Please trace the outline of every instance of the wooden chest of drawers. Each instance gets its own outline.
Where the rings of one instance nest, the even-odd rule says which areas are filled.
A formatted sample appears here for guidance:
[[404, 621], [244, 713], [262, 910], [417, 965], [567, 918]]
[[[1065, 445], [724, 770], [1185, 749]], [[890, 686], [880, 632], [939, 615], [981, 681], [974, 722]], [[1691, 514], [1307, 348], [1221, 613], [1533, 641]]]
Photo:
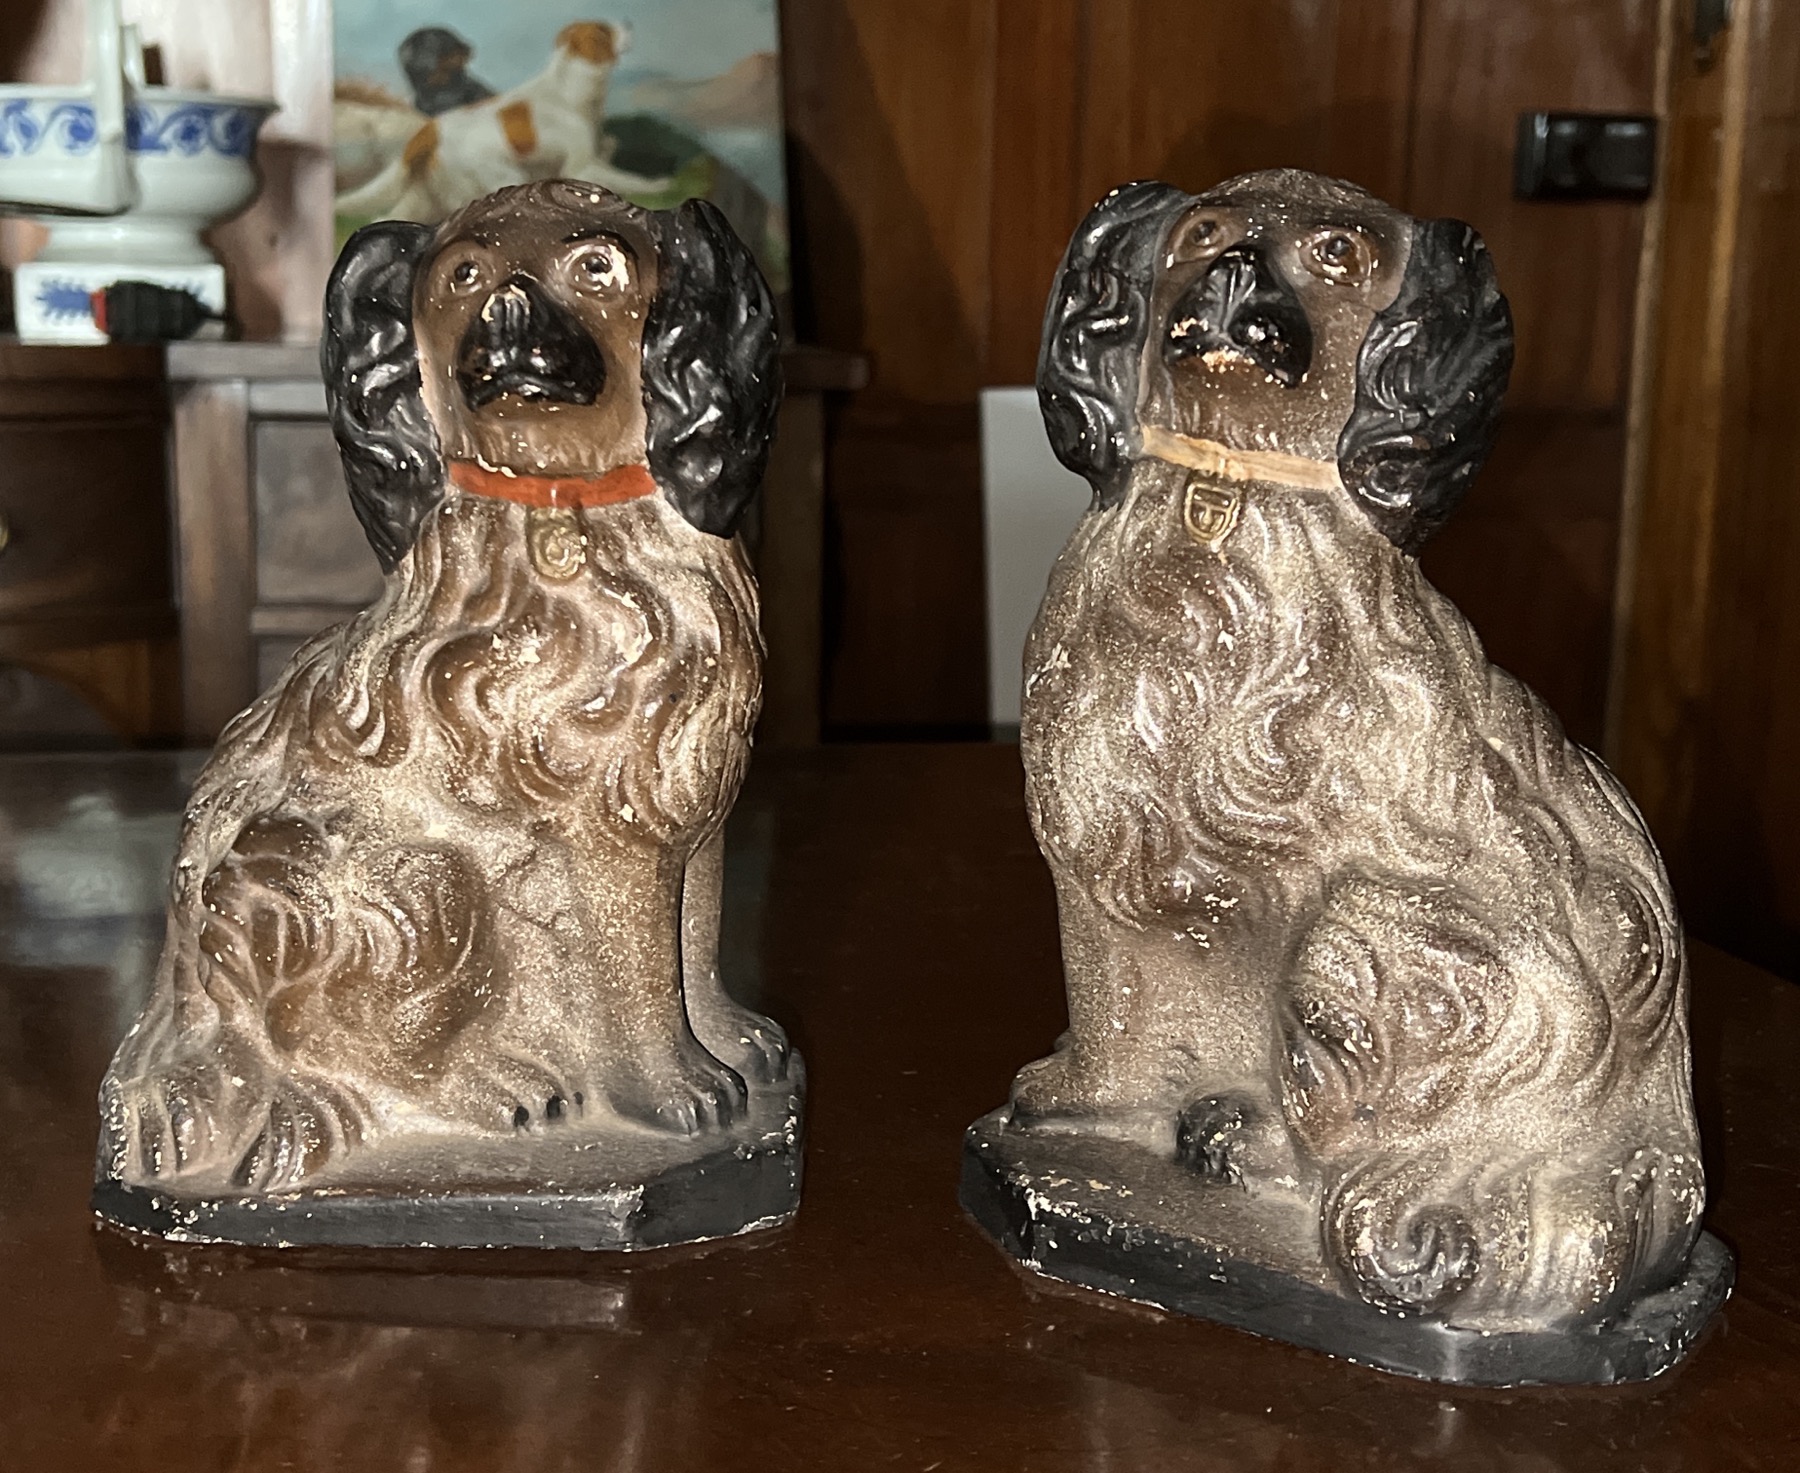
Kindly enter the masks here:
[[381, 590], [382, 572], [348, 501], [336, 442], [323, 418], [323, 394], [319, 393], [318, 413], [293, 417], [265, 414], [256, 417], [250, 431], [256, 589], [250, 621], [258, 689], [267, 687], [304, 639], [370, 603]]
[[17, 667], [73, 690], [117, 739], [170, 738], [180, 730], [175, 633], [177, 628], [167, 487], [167, 408], [162, 354], [157, 348], [28, 346], [0, 339], [0, 661], [12, 667], [0, 698], [0, 742], [17, 743], [32, 720], [17, 704]]
[[175, 629], [166, 497], [164, 402], [160, 355], [153, 350], [43, 348], [0, 342], [0, 658], [99, 642], [172, 635]]

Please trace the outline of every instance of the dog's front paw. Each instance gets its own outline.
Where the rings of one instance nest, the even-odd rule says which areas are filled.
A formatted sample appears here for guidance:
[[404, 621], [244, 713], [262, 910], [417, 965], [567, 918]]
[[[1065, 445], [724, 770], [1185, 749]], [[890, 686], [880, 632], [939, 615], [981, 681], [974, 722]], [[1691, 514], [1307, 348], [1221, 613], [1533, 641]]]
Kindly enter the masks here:
[[184, 1060], [161, 1067], [125, 1085], [108, 1085], [108, 1117], [118, 1121], [125, 1134], [121, 1173], [126, 1180], [179, 1183], [182, 1178], [214, 1189], [259, 1192], [293, 1187], [362, 1137], [362, 1111], [348, 1093], [322, 1081], [273, 1076], [241, 1056]]
[[125, 1180], [166, 1180], [212, 1166], [238, 1132], [248, 1101], [241, 1099], [246, 1081], [229, 1076], [221, 1065], [212, 1060], [187, 1060], [158, 1068], [127, 1082], [108, 1081], [106, 1114], [122, 1138], [116, 1164]]
[[1087, 1112], [1080, 1105], [1082, 1093], [1077, 1083], [1070, 1053], [1060, 1048], [1054, 1053], [1026, 1064], [1015, 1076], [1011, 1092], [1011, 1116], [1013, 1124], [1025, 1128]]
[[773, 1019], [733, 1003], [726, 1012], [714, 1019], [700, 1020], [696, 1030], [707, 1049], [728, 1063], [743, 1077], [764, 1084], [780, 1083], [787, 1078], [792, 1047], [784, 1030]]
[[486, 1060], [471, 1074], [455, 1081], [442, 1103], [448, 1112], [494, 1130], [527, 1132], [556, 1129], [587, 1113], [588, 1099], [581, 1074], [523, 1049], [507, 1048]]
[[1010, 1125], [1021, 1130], [1085, 1134], [1138, 1143], [1149, 1149], [1167, 1152], [1171, 1144], [1170, 1114], [1159, 1078], [1145, 1079], [1128, 1067], [1107, 1068], [1114, 1061], [1087, 1059], [1083, 1062], [1075, 1050], [1065, 1048], [1028, 1065], [1015, 1078], [1011, 1100]]
[[325, 1084], [308, 1086], [284, 1079], [277, 1084], [267, 1106], [263, 1124], [232, 1172], [232, 1186], [251, 1192], [279, 1191], [299, 1185], [363, 1138], [360, 1113], [349, 1098]]
[[1074, 1050], [1064, 1048], [1023, 1067], [1015, 1077], [1011, 1094], [1012, 1123], [1023, 1128], [1054, 1125], [1132, 1109], [1140, 1102], [1102, 1071], [1077, 1065]]
[[617, 1070], [606, 1088], [609, 1101], [620, 1116], [681, 1135], [694, 1135], [712, 1129], [727, 1127], [747, 1109], [748, 1093], [742, 1076], [696, 1043], [686, 1043], [662, 1057], [635, 1060]]

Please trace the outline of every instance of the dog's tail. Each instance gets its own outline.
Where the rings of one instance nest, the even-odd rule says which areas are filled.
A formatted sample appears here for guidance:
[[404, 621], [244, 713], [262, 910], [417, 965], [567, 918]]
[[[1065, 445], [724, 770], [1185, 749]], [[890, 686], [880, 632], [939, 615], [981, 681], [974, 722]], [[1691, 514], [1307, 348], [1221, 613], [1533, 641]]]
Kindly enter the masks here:
[[1697, 1235], [1704, 1191], [1699, 1159], [1692, 1152], [1648, 1145], [1625, 1153], [1544, 1153], [1470, 1167], [1467, 1142], [1450, 1141], [1406, 1155], [1369, 1157], [1342, 1174], [1327, 1195], [1322, 1221], [1326, 1256], [1352, 1293], [1388, 1312], [1436, 1314], [1464, 1327], [1497, 1330], [1526, 1326], [1550, 1328], [1607, 1321], [1644, 1293], [1665, 1287], [1679, 1275]]
[[391, 218], [390, 212], [412, 181], [401, 159], [397, 157], [370, 179], [353, 190], [337, 196], [334, 205], [336, 214], [357, 218], [378, 219]]
[[297, 1181], [360, 1140], [376, 1108], [371, 1090], [427, 1090], [461, 1029], [492, 1001], [489, 917], [468, 859], [433, 845], [371, 842], [296, 815], [286, 802], [322, 687], [335, 665], [337, 633], [318, 636], [297, 655], [284, 678], [229, 726], [194, 791], [171, 878], [166, 938], [150, 1002], [115, 1057], [102, 1092], [101, 1174], [139, 1181], [173, 1172], [231, 1186], [263, 1188]]
[[412, 217], [400, 209], [410, 196], [425, 190], [438, 161], [439, 127], [435, 120], [427, 120], [407, 141], [401, 151], [367, 182], [335, 198], [335, 212], [340, 215], [367, 220]]
[[360, 1142], [386, 1100], [407, 1096], [413, 1109], [429, 1095], [461, 1033], [497, 1002], [488, 918], [477, 873], [459, 853], [430, 845], [352, 843], [304, 818], [265, 816], [250, 822], [200, 886], [201, 905], [173, 912], [154, 1004], [116, 1059], [101, 1105], [108, 1121], [107, 1170], [136, 1180], [173, 1170], [228, 1180], [233, 1188], [269, 1189], [293, 1184]]

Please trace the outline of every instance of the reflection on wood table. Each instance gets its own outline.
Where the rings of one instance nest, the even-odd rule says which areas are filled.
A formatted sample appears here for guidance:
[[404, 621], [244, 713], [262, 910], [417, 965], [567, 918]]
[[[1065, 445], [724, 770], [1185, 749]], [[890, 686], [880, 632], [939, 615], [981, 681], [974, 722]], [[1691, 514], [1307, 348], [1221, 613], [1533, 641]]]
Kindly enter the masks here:
[[1690, 1362], [1656, 1383], [1613, 1389], [1476, 1392], [1420, 1383], [1023, 1277], [958, 1213], [956, 1191], [963, 1125], [1003, 1099], [1014, 1064], [1045, 1050], [1064, 1023], [1053, 894], [1025, 822], [1016, 748], [971, 745], [826, 748], [759, 756], [729, 834], [725, 960], [729, 984], [790, 1027], [812, 1070], [805, 1199], [791, 1227], [710, 1246], [635, 1256], [241, 1251], [144, 1245], [95, 1230], [88, 1212], [96, 1081], [155, 964], [164, 868], [197, 758], [164, 754], [0, 761], [0, 1204], [0, 1441], [8, 1466], [96, 1473], [152, 1467], [500, 1470], [562, 1467], [1027, 1470], [1525, 1469], [1587, 1473], [1800, 1467], [1800, 1082], [1791, 1066], [1800, 990], [1703, 946], [1695, 954], [1696, 1077], [1718, 1230], [1741, 1256], [1740, 1288]]

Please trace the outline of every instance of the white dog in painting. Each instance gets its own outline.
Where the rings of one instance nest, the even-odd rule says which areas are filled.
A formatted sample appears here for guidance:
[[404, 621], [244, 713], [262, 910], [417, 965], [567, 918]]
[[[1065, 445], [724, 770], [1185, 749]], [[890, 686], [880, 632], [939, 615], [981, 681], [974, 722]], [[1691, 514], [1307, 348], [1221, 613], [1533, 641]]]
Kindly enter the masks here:
[[643, 177], [612, 167], [601, 126], [610, 75], [631, 40], [626, 26], [584, 20], [565, 26], [556, 38], [549, 64], [541, 74], [517, 88], [423, 121], [383, 170], [335, 201], [339, 215], [432, 222], [504, 186], [560, 176], [597, 184], [629, 196], [667, 188], [672, 181]]
[[339, 192], [346, 195], [361, 188], [392, 163], [413, 135], [429, 121], [422, 112], [380, 85], [356, 79], [341, 79], [335, 84], [333, 104], [333, 138], [335, 171]]

